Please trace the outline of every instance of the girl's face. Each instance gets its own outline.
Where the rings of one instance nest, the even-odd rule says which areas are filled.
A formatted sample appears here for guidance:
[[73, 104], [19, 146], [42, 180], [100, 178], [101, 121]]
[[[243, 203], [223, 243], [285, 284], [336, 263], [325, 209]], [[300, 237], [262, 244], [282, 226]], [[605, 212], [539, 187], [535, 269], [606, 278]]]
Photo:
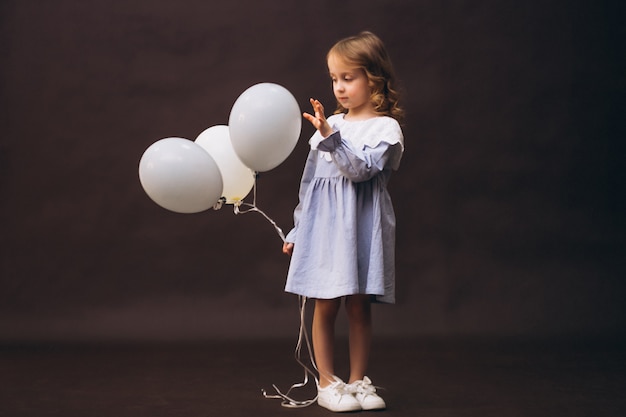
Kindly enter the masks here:
[[374, 114], [373, 110], [373, 106], [370, 100], [371, 90], [368, 84], [369, 81], [367, 75], [363, 69], [352, 65], [348, 63], [340, 57], [332, 54], [328, 57], [328, 66], [330, 75], [333, 85], [333, 91], [336, 98], [343, 108], [347, 109], [350, 116], [370, 116]]

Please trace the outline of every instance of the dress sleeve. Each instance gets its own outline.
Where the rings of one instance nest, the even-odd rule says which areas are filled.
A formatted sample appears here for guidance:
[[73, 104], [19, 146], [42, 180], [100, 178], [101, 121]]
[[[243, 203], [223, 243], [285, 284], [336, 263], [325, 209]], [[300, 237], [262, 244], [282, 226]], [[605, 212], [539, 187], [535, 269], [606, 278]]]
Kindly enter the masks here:
[[301, 180], [299, 191], [299, 202], [294, 211], [293, 218], [294, 216], [294, 226], [290, 232], [285, 236], [285, 241], [289, 243], [294, 243], [296, 239], [298, 225], [302, 209], [302, 204], [306, 194], [309, 185], [315, 173], [315, 165], [317, 158], [317, 152], [313, 150], [310, 150], [306, 161]]
[[395, 166], [401, 157], [403, 149], [400, 143], [392, 144], [382, 141], [376, 146], [372, 148], [366, 146], [361, 150], [354, 149], [348, 141], [342, 139], [338, 130], [317, 144], [317, 150], [325, 152], [329, 152], [333, 161], [344, 176], [354, 182], [361, 182], [369, 180], [387, 168], [391, 169], [393, 164]]

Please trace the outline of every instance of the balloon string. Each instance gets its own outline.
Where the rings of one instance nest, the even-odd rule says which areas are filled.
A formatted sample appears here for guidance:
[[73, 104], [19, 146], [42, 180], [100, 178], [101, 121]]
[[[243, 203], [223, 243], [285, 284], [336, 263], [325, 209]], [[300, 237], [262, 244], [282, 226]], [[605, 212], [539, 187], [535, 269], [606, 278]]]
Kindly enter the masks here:
[[316, 384], [316, 391], [319, 384], [319, 380], [314, 371], [309, 368], [302, 360], [302, 351], [303, 344], [306, 346], [312, 367], [317, 371], [318, 369], [314, 360], [312, 349], [308, 334], [306, 330], [306, 323], [305, 319], [306, 305], [307, 298], [303, 296], [299, 296], [300, 320], [300, 326], [297, 344], [295, 350], [295, 359], [302, 367], [304, 371], [303, 381], [299, 383], [295, 383], [288, 389], [286, 393], [281, 392], [275, 384], [272, 385], [277, 394], [268, 394], [265, 390], [261, 390], [264, 397], [271, 399], [283, 399], [281, 406], [289, 408], [299, 408], [306, 407], [316, 402], [318, 396], [307, 400], [295, 400], [289, 396], [292, 390], [296, 388], [301, 388], [307, 385], [309, 381], [309, 375], [312, 376]]
[[[246, 214], [253, 211], [260, 214], [273, 225], [280, 238], [285, 242], [286, 238], [281, 228], [277, 225], [275, 221], [268, 216], [261, 210], [256, 207], [256, 205], [242, 202], [237, 202], [234, 206], [234, 212], [237, 216], [237, 214]], [[240, 209], [241, 206], [251, 207], [248, 210], [242, 211]]]
[[[316, 402], [317, 394], [314, 398], [307, 400], [295, 400], [289, 396], [292, 390], [296, 388], [301, 388], [307, 385], [310, 380], [308, 375], [312, 376], [317, 388], [319, 381], [315, 371], [319, 372], [315, 362], [310, 339], [306, 327], [306, 307], [307, 297], [303, 296], [298, 296], [299, 300], [300, 325], [298, 338], [294, 353], [295, 359], [302, 368], [304, 372], [303, 381], [299, 383], [294, 383], [284, 394], [275, 384], [271, 384], [276, 391], [276, 395], [268, 394], [265, 390], [261, 390], [264, 397], [272, 399], [282, 399], [282, 406], [289, 408], [297, 408], [306, 407]], [[246, 214], [253, 211], [259, 213], [274, 226], [275, 230], [283, 241], [286, 242], [286, 238], [281, 228], [268, 216], [256, 206], [257, 187], [256, 176], [255, 172], [255, 180], [253, 186], [253, 200], [252, 205], [241, 200], [234, 203], [234, 214]], [[313, 370], [303, 362], [302, 355], [302, 346], [306, 346], [308, 354]], [[213, 206], [214, 210], [220, 209], [227, 200], [223, 197]], [[247, 210], [241, 210], [241, 206], [249, 207]]]
[[[285, 242], [286, 238], [281, 228], [277, 224], [274, 220], [273, 220], [265, 213], [256, 206], [257, 186], [257, 180], [256, 182], [257, 173], [255, 173], [255, 180], [253, 184], [253, 200], [252, 204], [244, 202], [242, 199], [233, 203], [234, 207], [234, 214], [246, 214], [250, 212], [256, 212], [260, 214], [268, 221], [273, 225], [280, 238]], [[226, 198], [222, 197], [213, 207], [214, 210], [219, 210], [226, 202]], [[240, 207], [242, 206], [249, 207], [247, 210], [241, 210]]]

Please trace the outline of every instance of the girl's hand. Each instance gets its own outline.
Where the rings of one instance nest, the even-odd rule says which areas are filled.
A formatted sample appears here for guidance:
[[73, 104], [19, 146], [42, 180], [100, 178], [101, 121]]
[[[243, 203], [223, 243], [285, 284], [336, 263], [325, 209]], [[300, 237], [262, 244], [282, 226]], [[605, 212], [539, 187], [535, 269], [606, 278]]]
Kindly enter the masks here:
[[291, 256], [293, 251], [294, 245], [294, 243], [290, 243], [286, 242], [283, 245], [283, 253]]
[[328, 137], [332, 133], [332, 129], [325, 117], [324, 112], [324, 108], [320, 101], [312, 98], [311, 97], [310, 102], [313, 108], [314, 115], [307, 113], [303, 113], [303, 117], [309, 121], [320, 133], [324, 138]]

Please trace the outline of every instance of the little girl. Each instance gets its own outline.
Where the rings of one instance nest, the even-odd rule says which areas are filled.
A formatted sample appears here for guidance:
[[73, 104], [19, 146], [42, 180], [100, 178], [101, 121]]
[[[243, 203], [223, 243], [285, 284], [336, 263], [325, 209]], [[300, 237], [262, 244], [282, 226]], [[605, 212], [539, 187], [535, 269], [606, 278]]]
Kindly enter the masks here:
[[[341, 40], [332, 47], [327, 55], [327, 63], [337, 105], [335, 114], [326, 119], [323, 106], [318, 100], [310, 99], [314, 114], [302, 114], [317, 130], [310, 140], [310, 150], [301, 181], [298, 205], [294, 212], [294, 227], [286, 237], [283, 252], [292, 256], [285, 291], [315, 299], [312, 330], [314, 356], [319, 373], [318, 404], [332, 411], [341, 412], [346, 411], [384, 409], [386, 405], [366, 375], [372, 331], [371, 302], [395, 303], [394, 251], [395, 247], [395, 216], [387, 186], [392, 170], [397, 170], [403, 153], [403, 136], [398, 120], [402, 115], [398, 100], [393, 69], [384, 45], [377, 36], [369, 32], [363, 32], [358, 35]], [[350, 375], [347, 385], [334, 373], [334, 327], [343, 299], [349, 324]]]

